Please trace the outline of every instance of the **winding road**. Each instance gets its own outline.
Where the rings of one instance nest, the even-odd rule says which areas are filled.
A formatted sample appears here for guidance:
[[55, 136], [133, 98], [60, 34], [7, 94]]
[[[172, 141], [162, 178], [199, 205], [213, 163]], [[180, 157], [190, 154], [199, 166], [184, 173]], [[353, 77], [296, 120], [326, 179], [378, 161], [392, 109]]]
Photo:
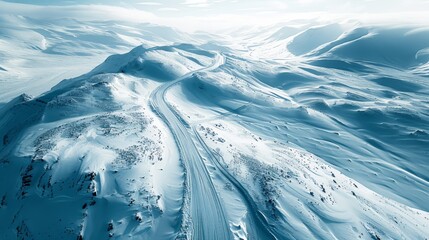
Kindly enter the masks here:
[[173, 81], [163, 84], [153, 91], [150, 97], [150, 104], [152, 108], [161, 118], [165, 122], [172, 132], [178, 147], [182, 159], [187, 171], [187, 184], [190, 197], [190, 207], [192, 222], [192, 239], [218, 239], [220, 240], [232, 239], [232, 236], [224, 209], [209, 174], [197, 149], [187, 129], [170, 108], [164, 98], [166, 90], [173, 85], [189, 77], [196, 72], [206, 70], [208, 71], [216, 68], [223, 63], [224, 59], [221, 55], [216, 55], [215, 61], [208, 67], [195, 71], [189, 73]]
[[190, 213], [192, 220], [192, 239], [219, 239], [224, 240], [233, 238], [223, 204], [217, 192], [203, 159], [198, 150], [196, 142], [202, 146], [209, 156], [209, 160], [220, 172], [237, 190], [237, 192], [248, 210], [248, 219], [251, 226], [249, 230], [249, 239], [276, 239], [271, 229], [262, 213], [258, 210], [255, 203], [247, 191], [220, 163], [215, 155], [205, 144], [192, 127], [191, 129], [169, 105], [165, 99], [165, 92], [172, 86], [190, 77], [197, 72], [214, 70], [224, 63], [225, 59], [221, 54], [216, 54], [214, 61], [210, 66], [188, 73], [170, 82], [164, 84], [155, 89], [152, 93], [149, 101], [151, 107], [167, 125], [171, 131], [174, 137], [187, 172], [187, 186], [190, 197]]

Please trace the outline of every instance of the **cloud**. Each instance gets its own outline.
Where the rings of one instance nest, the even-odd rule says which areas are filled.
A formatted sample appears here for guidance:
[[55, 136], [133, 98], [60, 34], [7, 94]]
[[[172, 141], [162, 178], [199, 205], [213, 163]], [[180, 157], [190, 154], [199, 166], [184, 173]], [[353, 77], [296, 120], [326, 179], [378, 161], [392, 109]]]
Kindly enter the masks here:
[[161, 3], [157, 2], [140, 2], [136, 4], [143, 5], [152, 6], [156, 6], [163, 5]]
[[185, 2], [183, 2], [183, 4], [188, 5], [203, 4], [207, 4], [208, 2], [208, 0], [185, 0]]
[[[90, 21], [113, 20], [135, 22], [148, 22], [157, 20], [158, 17], [154, 14], [149, 12], [132, 8], [127, 8], [115, 6], [101, 5], [79, 5], [57, 6], [44, 6], [25, 4], [12, 3], [0, 1], [0, 14], [10, 14], [21, 15], [38, 19], [57, 19], [70, 18], [79, 20]], [[109, 19], [106, 19], [107, 15]]]
[[178, 11], [180, 10], [176, 8], [172, 8], [166, 7], [164, 8], [159, 8], [158, 11]]
[[185, 2], [181, 3], [190, 7], [207, 7], [211, 5], [211, 3], [207, 0], [184, 0], [186, 1]]

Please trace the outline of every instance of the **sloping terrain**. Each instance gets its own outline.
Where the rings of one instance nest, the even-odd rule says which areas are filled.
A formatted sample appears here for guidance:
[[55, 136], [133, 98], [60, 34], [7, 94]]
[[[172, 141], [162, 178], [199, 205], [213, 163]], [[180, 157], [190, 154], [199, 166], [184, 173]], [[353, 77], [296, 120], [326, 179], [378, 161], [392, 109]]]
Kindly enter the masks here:
[[186, 34], [171, 28], [152, 24], [136, 24], [114, 21], [81, 21], [73, 19], [60, 19], [56, 21], [35, 19], [25, 16], [4, 14], [0, 16], [0, 83], [2, 87], [0, 91], [0, 103], [9, 101], [13, 98], [23, 93], [35, 96], [43, 93], [65, 78], [71, 78], [86, 73], [103, 61], [109, 55], [128, 52], [134, 47], [142, 44], [147, 47], [172, 44], [176, 42], [185, 42], [189, 43], [198, 42], [197, 38], [191, 38]]
[[182, 44], [161, 43], [156, 46], [142, 45], [125, 54], [110, 56], [101, 64], [80, 77], [64, 80], [37, 98], [22, 94], [0, 108], [0, 220], [0, 239], [320, 239], [425, 239], [429, 234], [429, 178], [429, 151], [429, 86], [426, 69], [429, 31], [412, 27], [393, 28], [332, 24], [299, 27], [274, 26], [256, 33], [243, 31], [240, 38], [209, 39], [198, 44], [189, 44], [186, 36], [176, 35]]

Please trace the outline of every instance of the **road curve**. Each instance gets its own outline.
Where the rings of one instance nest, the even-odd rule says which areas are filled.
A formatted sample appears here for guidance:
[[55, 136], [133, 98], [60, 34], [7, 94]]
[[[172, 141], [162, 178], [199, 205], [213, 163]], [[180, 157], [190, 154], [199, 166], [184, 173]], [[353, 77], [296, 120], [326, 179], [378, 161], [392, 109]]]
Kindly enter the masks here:
[[195, 239], [219, 240], [232, 239], [232, 234], [230, 230], [228, 221], [221, 201], [214, 186], [208, 171], [187, 129], [166, 103], [164, 99], [166, 90], [173, 85], [189, 77], [193, 74], [200, 71], [209, 71], [214, 69], [223, 64], [224, 60], [223, 56], [217, 54], [213, 63], [208, 67], [191, 72], [173, 81], [164, 84], [155, 89], [151, 94], [149, 101], [151, 107], [167, 125], [171, 131], [174, 137], [180, 153], [181, 158], [187, 170], [187, 185], [190, 197], [190, 213], [192, 220], [192, 238]]

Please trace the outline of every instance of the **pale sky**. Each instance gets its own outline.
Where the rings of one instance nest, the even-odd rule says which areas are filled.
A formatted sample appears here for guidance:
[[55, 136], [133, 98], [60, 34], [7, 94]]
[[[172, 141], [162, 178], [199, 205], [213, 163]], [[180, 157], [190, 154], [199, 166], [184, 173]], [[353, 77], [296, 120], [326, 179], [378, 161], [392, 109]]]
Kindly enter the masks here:
[[[205, 28], [218, 28], [243, 24], [261, 24], [282, 21], [293, 18], [311, 18], [342, 15], [343, 17], [375, 19], [390, 21], [405, 21], [403, 22], [418, 21], [423, 22], [429, 20], [429, 0], [158, 0], [125, 0], [119, 1], [109, 0], [8, 0], [9, 4], [0, 0], [0, 14], [25, 12], [40, 17], [58, 17], [63, 16], [81, 18], [106, 19], [106, 15], [114, 20], [118, 19], [130, 21], [152, 22], [165, 25], [170, 25], [187, 30], [201, 30]], [[26, 5], [12, 3], [25, 3]]]

